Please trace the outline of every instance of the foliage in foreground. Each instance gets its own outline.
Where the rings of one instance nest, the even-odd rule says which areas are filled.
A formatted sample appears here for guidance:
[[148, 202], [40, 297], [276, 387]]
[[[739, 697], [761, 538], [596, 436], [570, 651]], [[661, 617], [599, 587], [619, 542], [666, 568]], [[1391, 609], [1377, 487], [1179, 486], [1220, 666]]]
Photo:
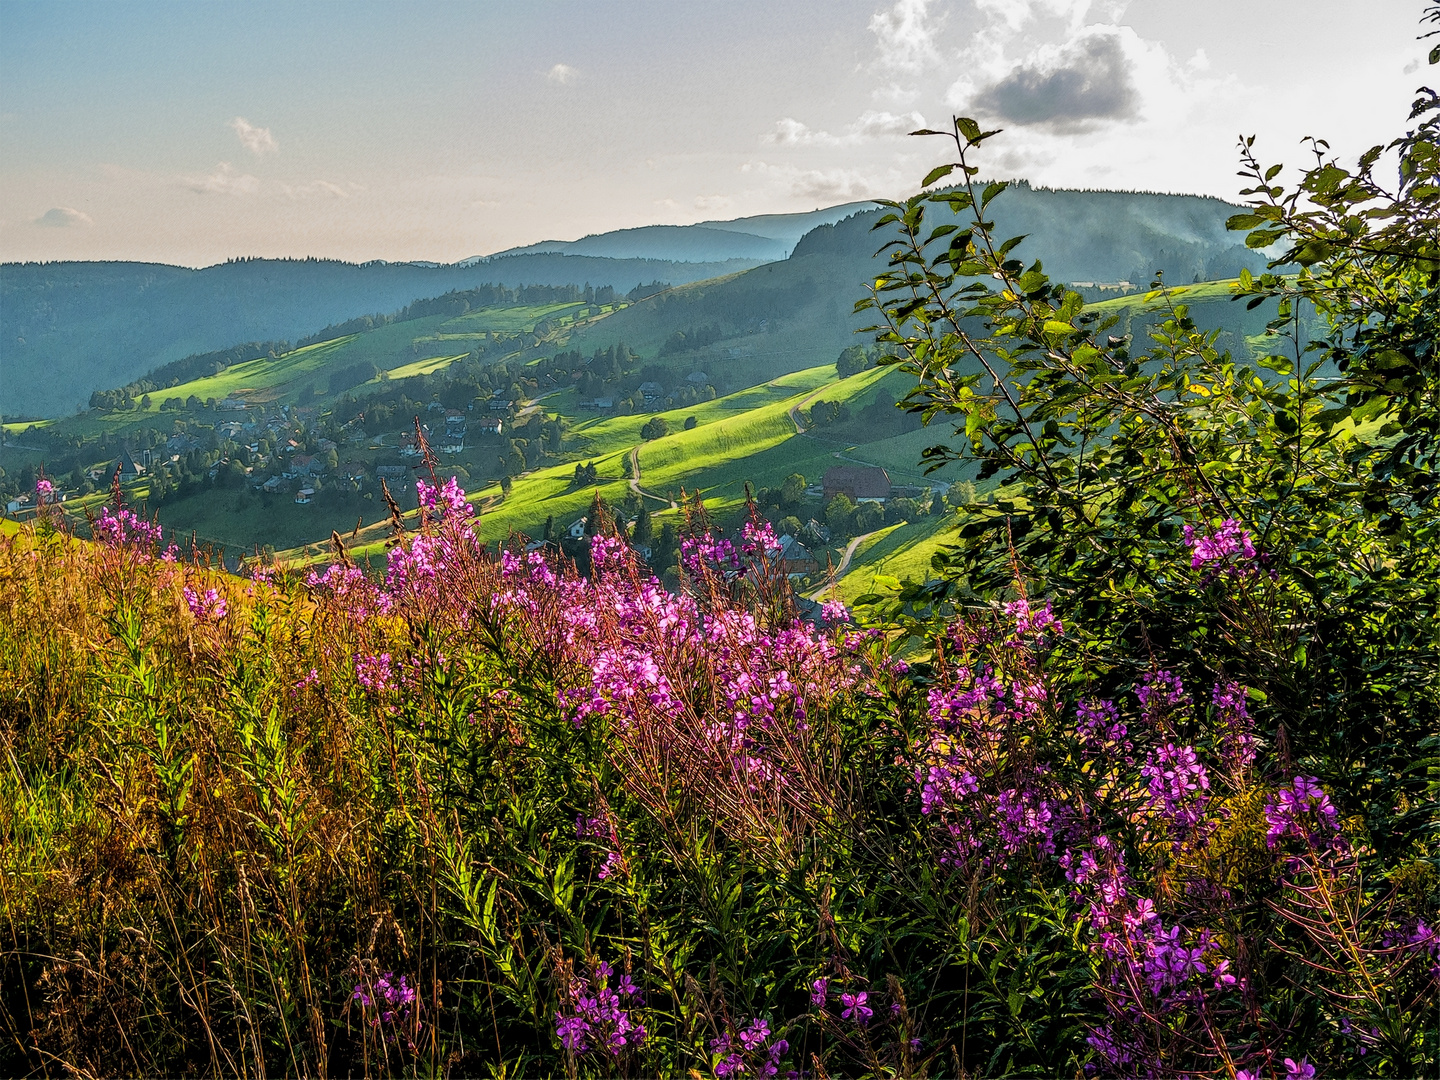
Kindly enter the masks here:
[[[397, 546], [384, 584], [342, 561], [304, 584], [261, 573], [247, 583], [178, 561], [128, 510], [101, 519], [94, 545], [31, 529], [0, 551], [5, 766], [1, 773], [8, 1072], [62, 1063], [93, 1073], [345, 1073], [665, 1075], [992, 1075], [1075, 1071], [1285, 1075], [1285, 1068], [1417, 1070], [1437, 1054], [1431, 1017], [1440, 978], [1433, 871], [1418, 857], [1373, 878], [1364, 820], [1342, 820], [1331, 793], [1254, 729], [1245, 687], [1228, 680], [1191, 686], [1154, 667], [1128, 692], [1102, 700], [1051, 672], [1066, 628], [1024, 597], [937, 624], [930, 661], [906, 668], [878, 632], [814, 628], [796, 621], [768, 527], [756, 520], [732, 544], [692, 522], [682, 594], [661, 590], [616, 538], [594, 537], [589, 580], [535, 552], [485, 552], [455, 485], [423, 490], [431, 520]], [[1177, 574], [1262, 584], [1250, 536], [1201, 530], [1192, 551], [1176, 546]]]

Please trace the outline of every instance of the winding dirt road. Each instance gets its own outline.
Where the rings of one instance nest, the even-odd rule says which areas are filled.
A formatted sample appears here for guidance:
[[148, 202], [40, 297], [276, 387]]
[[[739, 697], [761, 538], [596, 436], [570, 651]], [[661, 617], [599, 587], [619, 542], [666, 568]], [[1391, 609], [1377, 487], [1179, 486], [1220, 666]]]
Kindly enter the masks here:
[[845, 573], [859, 545], [880, 530], [876, 530], [869, 533], [863, 534], [852, 539], [843, 552], [841, 561], [828, 578], [824, 585], [812, 592], [808, 598], [815, 600], [822, 600], [824, 596]]
[[629, 481], [629, 486], [634, 493], [643, 497], [647, 497], [666, 505], [671, 509], [676, 509], [677, 505], [674, 501], [645, 490], [640, 487], [641, 471], [638, 456], [639, 446], [637, 445], [630, 450], [629, 455], [631, 470], [631, 477]]
[[800, 409], [806, 406], [826, 390], [829, 386], [822, 386], [798, 402], [788, 410], [788, 415], [795, 427], [797, 434], [805, 434], [807, 429], [802, 422], [799, 413]]

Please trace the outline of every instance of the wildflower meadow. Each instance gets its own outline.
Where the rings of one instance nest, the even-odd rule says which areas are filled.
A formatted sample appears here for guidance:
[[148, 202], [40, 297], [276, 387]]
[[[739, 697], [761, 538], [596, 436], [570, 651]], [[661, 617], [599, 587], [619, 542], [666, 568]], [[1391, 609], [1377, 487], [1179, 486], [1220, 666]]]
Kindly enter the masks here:
[[1109, 336], [1107, 323], [990, 231], [976, 158], [991, 135], [963, 117], [944, 133], [956, 155], [882, 222], [888, 264], [866, 300], [888, 361], [915, 375], [908, 403], [938, 429], [934, 460], [976, 460], [995, 496], [962, 509], [935, 575], [803, 618], [761, 516], [721, 523], [692, 501], [673, 592], [602, 522], [583, 574], [555, 548], [488, 533], [458, 484], [421, 473], [418, 530], [395, 518], [385, 566], [357, 566], [338, 535], [328, 567], [299, 573], [259, 560], [229, 576], [115, 499], [82, 540], [43, 518], [0, 545], [0, 1072], [80, 1075], [771, 1076], [1103, 1076], [1277, 1078], [1434, 1075], [1440, 1056], [1440, 537], [1435, 466], [1440, 406], [1436, 98], [1416, 103], [1416, 130], [1394, 143], [1403, 186], [1384, 190], [1368, 156], [1354, 174], [1323, 158], [1289, 191], [1244, 151], [1254, 212], [1233, 224], [1275, 255], [1275, 272], [1236, 284], [1238, 301], [1271, 304], [1274, 355], [1244, 368], [1186, 314], [1183, 292], [1156, 285], [1168, 317], [1151, 343]]

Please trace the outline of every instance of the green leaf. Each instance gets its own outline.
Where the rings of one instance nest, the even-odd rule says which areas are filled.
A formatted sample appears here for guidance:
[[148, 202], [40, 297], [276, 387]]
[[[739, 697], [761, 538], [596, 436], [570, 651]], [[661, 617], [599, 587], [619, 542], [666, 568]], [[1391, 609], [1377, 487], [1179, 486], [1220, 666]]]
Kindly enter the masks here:
[[1246, 246], [1251, 249], [1257, 249], [1270, 246], [1285, 235], [1284, 230], [1276, 229], [1256, 229], [1247, 236], [1245, 242]]
[[974, 119], [967, 117], [959, 117], [954, 120], [956, 128], [965, 139], [972, 144], [981, 137], [981, 129], [979, 125]]
[[947, 164], [932, 169], [926, 176], [922, 182], [922, 187], [927, 187], [937, 181], [951, 174], [955, 168], [955, 164]]
[[1250, 230], [1264, 223], [1265, 219], [1254, 213], [1245, 213], [1230, 216], [1226, 222], [1227, 229], [1234, 231]]

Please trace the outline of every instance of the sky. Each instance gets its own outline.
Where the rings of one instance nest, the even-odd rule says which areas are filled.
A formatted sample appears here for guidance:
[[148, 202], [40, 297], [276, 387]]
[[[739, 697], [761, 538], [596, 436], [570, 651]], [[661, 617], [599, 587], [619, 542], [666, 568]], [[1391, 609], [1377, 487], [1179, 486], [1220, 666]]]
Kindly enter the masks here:
[[1279, 182], [1310, 160], [1302, 137], [1324, 137], [1342, 161], [1403, 131], [1415, 87], [1438, 78], [1417, 38], [1424, 0], [669, 0], [557, 2], [175, 2], [0, 0], [0, 260], [123, 259], [201, 266], [240, 256], [452, 261], [523, 244], [651, 224], [684, 224], [913, 194], [928, 168], [948, 159], [941, 141], [905, 133], [970, 114], [1002, 130], [979, 160], [986, 174], [1046, 185], [1198, 193], [1238, 200], [1236, 137], [1253, 134], [1262, 159], [1291, 165]]

